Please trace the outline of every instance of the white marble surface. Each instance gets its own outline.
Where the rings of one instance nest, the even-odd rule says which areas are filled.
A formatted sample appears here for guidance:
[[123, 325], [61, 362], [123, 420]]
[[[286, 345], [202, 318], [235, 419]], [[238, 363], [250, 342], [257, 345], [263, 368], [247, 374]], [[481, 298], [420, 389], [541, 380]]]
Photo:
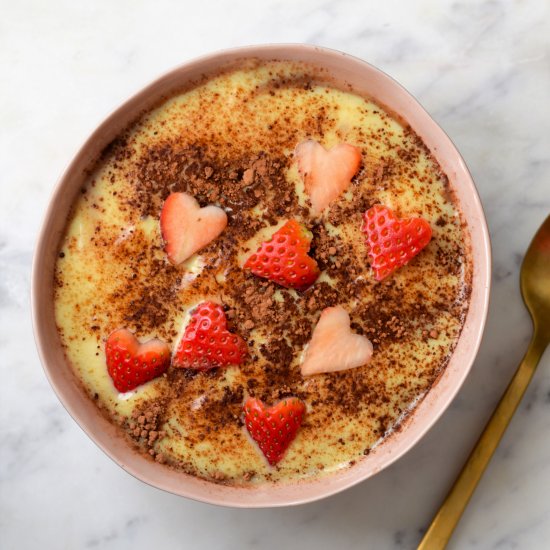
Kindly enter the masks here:
[[[7, 549], [77, 549], [193, 548], [408, 549], [416, 545], [522, 355], [532, 329], [518, 290], [518, 265], [531, 237], [550, 210], [550, 5], [543, 0], [365, 2], [361, 0], [189, 2], [0, 0], [0, 336], [0, 547]], [[54, 183], [81, 142], [113, 107], [161, 72], [194, 56], [230, 46], [269, 42], [308, 42], [340, 49], [368, 60], [394, 76], [416, 95], [454, 140], [468, 162], [484, 203], [493, 240], [495, 282], [488, 324], [478, 361], [455, 402], [424, 440], [398, 463], [362, 485], [324, 501], [292, 509], [245, 511], [218, 508], [182, 499], [149, 487], [129, 476], [100, 452], [65, 412], [47, 383], [33, 346], [29, 307], [29, 273], [36, 235]], [[550, 356], [547, 352], [520, 409], [474, 497], [449, 547], [456, 549], [547, 549], [550, 531]]]

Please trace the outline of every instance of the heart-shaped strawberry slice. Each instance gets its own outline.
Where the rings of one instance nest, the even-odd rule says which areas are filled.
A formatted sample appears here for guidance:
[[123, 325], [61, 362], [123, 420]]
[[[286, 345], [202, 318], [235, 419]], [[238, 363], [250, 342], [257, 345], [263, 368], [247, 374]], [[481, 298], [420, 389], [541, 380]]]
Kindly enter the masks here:
[[282, 459], [286, 451], [294, 439], [302, 423], [306, 408], [304, 403], [295, 397], [285, 399], [272, 407], [268, 408], [259, 399], [249, 398], [244, 405], [244, 419], [246, 428], [253, 439], [257, 443], [270, 465], [275, 465]]
[[301, 369], [302, 376], [307, 376], [350, 369], [362, 366], [369, 362], [374, 348], [368, 338], [351, 332], [349, 314], [342, 306], [328, 307], [322, 312], [319, 320], [313, 332], [312, 337], [307, 347]]
[[257, 251], [248, 258], [244, 265], [244, 269], [248, 269], [257, 276], [269, 279], [287, 288], [293, 288], [297, 290], [304, 290], [313, 284], [320, 274], [316, 261], [308, 255], [312, 238], [312, 234], [301, 224], [295, 220], [290, 220], [272, 235], [271, 239], [261, 244]]
[[210, 301], [205, 301], [198, 305], [194, 311], [181, 339], [177, 345], [172, 361], [174, 367], [191, 369], [203, 371], [218, 367], [242, 364], [248, 355], [247, 343], [238, 335], [227, 331], [227, 321], [225, 313], [220, 305]]
[[428, 222], [422, 218], [413, 218], [399, 219], [391, 209], [378, 203], [364, 213], [362, 230], [366, 235], [369, 255], [376, 279], [380, 281], [407, 263], [427, 246], [432, 236], [432, 230]]
[[361, 162], [361, 154], [358, 148], [347, 143], [341, 143], [328, 150], [314, 140], [307, 140], [297, 145], [294, 153], [298, 166], [298, 170], [304, 182], [305, 190], [311, 199], [313, 214], [319, 214], [333, 201], [339, 197], [348, 187], [352, 179], [359, 169]]
[[168, 369], [170, 362], [170, 350], [167, 344], [157, 339], [153, 339], [141, 344], [136, 337], [128, 329], [118, 329], [111, 333], [106, 341], [105, 352], [108, 372], [118, 392], [127, 392], [161, 375]]
[[177, 266], [219, 236], [227, 225], [227, 215], [221, 208], [211, 205], [201, 208], [195, 198], [185, 193], [172, 193], [166, 200], [161, 211], [160, 220], [161, 233], [165, 244], [165, 250], [170, 261]]

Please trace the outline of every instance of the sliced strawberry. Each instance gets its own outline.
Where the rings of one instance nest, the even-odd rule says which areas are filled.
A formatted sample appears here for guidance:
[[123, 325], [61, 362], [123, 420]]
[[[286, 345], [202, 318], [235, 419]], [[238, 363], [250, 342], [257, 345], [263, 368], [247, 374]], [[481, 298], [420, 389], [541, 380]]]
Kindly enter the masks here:
[[127, 392], [161, 375], [168, 369], [170, 362], [170, 349], [167, 344], [157, 339], [153, 339], [141, 344], [136, 337], [127, 329], [118, 329], [111, 333], [106, 341], [105, 352], [108, 372], [118, 392]]
[[369, 258], [377, 280], [382, 280], [400, 267], [406, 264], [431, 242], [432, 230], [428, 222], [421, 218], [413, 218], [399, 219], [390, 208], [383, 205], [376, 204], [364, 213], [362, 231], [366, 234]]
[[361, 154], [359, 148], [346, 143], [339, 144], [328, 150], [314, 140], [307, 140], [297, 145], [294, 154], [297, 161], [299, 172], [303, 179], [306, 192], [310, 198], [314, 214], [319, 214], [332, 202], [336, 199], [348, 188], [352, 179], [359, 169], [361, 162]]
[[166, 200], [161, 211], [160, 220], [161, 233], [165, 244], [165, 250], [170, 261], [174, 264], [178, 265], [208, 244], [220, 235], [227, 225], [227, 215], [221, 208], [211, 205], [201, 208], [195, 198], [185, 193], [172, 193]]
[[174, 354], [172, 362], [174, 367], [191, 369], [203, 371], [218, 367], [242, 364], [246, 358], [248, 353], [246, 342], [239, 335], [231, 333], [227, 330], [227, 321], [225, 313], [220, 305], [210, 301], [205, 301], [198, 305], [194, 311]]
[[271, 466], [275, 465], [281, 460], [289, 446], [294, 439], [302, 423], [306, 408], [304, 403], [295, 397], [285, 399], [272, 407], [268, 408], [258, 399], [250, 398], [243, 404], [245, 425], [252, 438], [259, 446]]
[[351, 332], [349, 314], [342, 306], [328, 307], [322, 312], [319, 320], [313, 332], [312, 337], [307, 347], [301, 369], [302, 375], [307, 376], [350, 369], [362, 366], [369, 362], [374, 348], [368, 338]]
[[243, 266], [256, 275], [273, 281], [287, 288], [292, 288], [298, 290], [304, 290], [313, 284], [320, 274], [316, 261], [308, 255], [312, 238], [312, 234], [301, 224], [295, 220], [290, 220], [272, 235], [271, 239], [261, 244], [257, 251], [249, 257]]

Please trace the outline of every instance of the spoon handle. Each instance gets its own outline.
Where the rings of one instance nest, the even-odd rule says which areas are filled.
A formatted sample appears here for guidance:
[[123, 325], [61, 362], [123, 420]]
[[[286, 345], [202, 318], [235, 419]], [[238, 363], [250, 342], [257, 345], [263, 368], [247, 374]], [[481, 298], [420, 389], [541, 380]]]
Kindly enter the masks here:
[[516, 372], [466, 462], [462, 470], [419, 545], [417, 550], [439, 550], [445, 548], [469, 501], [477, 485], [497, 447], [529, 384], [548, 342], [539, 332], [535, 331], [526, 353]]

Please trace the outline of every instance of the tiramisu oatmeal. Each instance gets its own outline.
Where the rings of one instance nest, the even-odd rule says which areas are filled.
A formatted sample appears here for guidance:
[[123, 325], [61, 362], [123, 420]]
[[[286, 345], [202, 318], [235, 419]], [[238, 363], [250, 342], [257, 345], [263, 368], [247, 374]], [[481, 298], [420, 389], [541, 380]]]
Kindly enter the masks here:
[[351, 92], [334, 88], [322, 72], [302, 64], [249, 61], [178, 94], [144, 115], [103, 152], [75, 204], [59, 249], [55, 278], [56, 319], [68, 359], [87, 392], [101, 410], [128, 435], [129, 442], [158, 462], [206, 479], [229, 484], [253, 484], [268, 481], [295, 481], [353, 466], [397, 428], [444, 370], [461, 331], [468, 305], [471, 265], [466, 234], [446, 176], [417, 135], [381, 106]]

